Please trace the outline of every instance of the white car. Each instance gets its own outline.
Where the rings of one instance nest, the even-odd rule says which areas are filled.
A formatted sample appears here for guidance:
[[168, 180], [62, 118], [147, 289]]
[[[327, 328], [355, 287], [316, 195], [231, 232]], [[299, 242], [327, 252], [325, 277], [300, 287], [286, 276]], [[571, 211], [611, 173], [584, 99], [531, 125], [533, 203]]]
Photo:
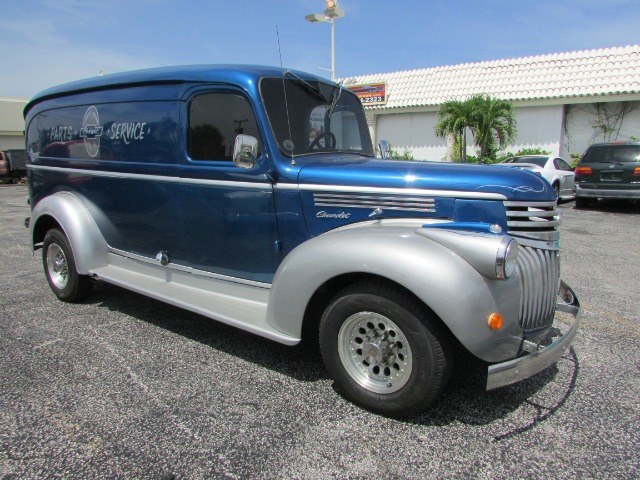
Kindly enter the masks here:
[[526, 155], [509, 158], [498, 165], [506, 165], [528, 170], [538, 174], [545, 178], [553, 187], [559, 200], [569, 200], [575, 198], [574, 177], [574, 171], [566, 161], [559, 157], [544, 155]]

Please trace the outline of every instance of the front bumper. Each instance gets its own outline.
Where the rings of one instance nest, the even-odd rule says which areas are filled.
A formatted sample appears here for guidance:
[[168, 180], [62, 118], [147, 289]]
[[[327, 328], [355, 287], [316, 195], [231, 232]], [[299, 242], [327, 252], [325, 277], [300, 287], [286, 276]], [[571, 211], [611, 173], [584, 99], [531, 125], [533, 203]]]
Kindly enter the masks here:
[[508, 361], [492, 365], [488, 369], [488, 374], [486, 390], [490, 390], [515, 383], [535, 375], [555, 363], [561, 357], [571, 344], [578, 330], [581, 308], [577, 297], [570, 287], [561, 281], [558, 294], [563, 301], [556, 302], [556, 311], [566, 312], [573, 317], [573, 324], [564, 335], [546, 347], [539, 347], [538, 350], [521, 357]]

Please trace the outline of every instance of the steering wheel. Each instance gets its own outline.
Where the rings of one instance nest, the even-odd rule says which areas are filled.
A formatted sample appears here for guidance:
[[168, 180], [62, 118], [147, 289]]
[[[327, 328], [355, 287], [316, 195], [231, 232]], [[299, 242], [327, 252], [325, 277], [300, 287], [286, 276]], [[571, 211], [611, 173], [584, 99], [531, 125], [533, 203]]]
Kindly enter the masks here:
[[319, 143], [321, 139], [326, 138], [329, 140], [327, 145], [325, 145], [325, 148], [335, 149], [336, 143], [336, 138], [334, 134], [330, 132], [323, 132], [316, 136], [316, 137], [311, 143], [308, 148], [307, 151], [313, 150], [314, 148], [318, 148], [320, 147]]

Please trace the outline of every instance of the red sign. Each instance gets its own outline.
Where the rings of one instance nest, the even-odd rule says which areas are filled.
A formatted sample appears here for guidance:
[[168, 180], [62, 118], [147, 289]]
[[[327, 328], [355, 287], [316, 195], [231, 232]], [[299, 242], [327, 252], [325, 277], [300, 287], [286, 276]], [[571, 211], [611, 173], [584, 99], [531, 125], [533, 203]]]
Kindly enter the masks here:
[[346, 86], [346, 88], [355, 93], [360, 99], [364, 106], [371, 105], [382, 105], [386, 104], [386, 83], [373, 83], [371, 84], [366, 84]]

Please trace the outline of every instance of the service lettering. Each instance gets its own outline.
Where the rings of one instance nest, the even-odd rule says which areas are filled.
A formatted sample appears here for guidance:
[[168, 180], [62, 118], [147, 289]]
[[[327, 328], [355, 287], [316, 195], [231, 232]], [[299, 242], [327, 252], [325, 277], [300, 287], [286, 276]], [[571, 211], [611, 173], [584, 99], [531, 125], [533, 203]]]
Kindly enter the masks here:
[[112, 124], [106, 135], [112, 140], [121, 140], [128, 145], [132, 141], [144, 140], [146, 122], [129, 122], [125, 123], [116, 123]]

